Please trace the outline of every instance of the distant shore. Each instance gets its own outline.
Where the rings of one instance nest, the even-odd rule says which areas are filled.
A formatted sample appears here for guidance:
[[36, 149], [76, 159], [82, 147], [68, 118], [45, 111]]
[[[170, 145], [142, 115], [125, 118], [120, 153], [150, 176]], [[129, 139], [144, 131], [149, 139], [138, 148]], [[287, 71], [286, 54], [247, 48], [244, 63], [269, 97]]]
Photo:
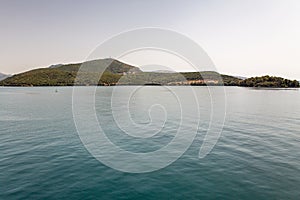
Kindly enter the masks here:
[[223, 74], [213, 71], [191, 72], [172, 72], [168, 73], [160, 72], [145, 72], [134, 66], [129, 65], [113, 59], [98, 59], [81, 63], [51, 66], [47, 68], [41, 68], [32, 70], [5, 78], [6, 79], [0, 81], [0, 86], [23, 87], [48, 86], [53, 86], [57, 87], [62, 86], [116, 86], [140, 85], [187, 86], [238, 86], [245, 87], [268, 88], [299, 88], [299, 82], [296, 80], [291, 80], [279, 77], [269, 76], [254, 77], [243, 79], [233, 76]]

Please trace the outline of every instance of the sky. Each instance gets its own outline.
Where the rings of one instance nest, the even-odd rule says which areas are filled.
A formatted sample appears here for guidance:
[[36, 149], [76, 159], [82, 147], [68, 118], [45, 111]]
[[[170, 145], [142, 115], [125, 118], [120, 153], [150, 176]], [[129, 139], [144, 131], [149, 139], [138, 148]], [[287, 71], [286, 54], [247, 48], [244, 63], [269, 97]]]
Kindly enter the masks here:
[[[97, 46], [112, 36], [128, 30], [145, 27], [155, 27], [172, 30], [187, 36], [201, 46], [213, 61], [219, 73], [249, 77], [268, 74], [300, 80], [300, 1], [296, 0], [196, 0], [185, 1], [177, 0], [125, 0], [97, 1], [89, 0], [85, 1], [73, 0], [53, 0], [49, 1], [43, 0], [0, 0], [0, 73], [13, 74], [36, 68], [45, 67], [55, 64], [80, 62], [84, 61]], [[138, 65], [132, 57], [121, 61]], [[178, 71], [185, 71], [184, 66], [177, 66]]]

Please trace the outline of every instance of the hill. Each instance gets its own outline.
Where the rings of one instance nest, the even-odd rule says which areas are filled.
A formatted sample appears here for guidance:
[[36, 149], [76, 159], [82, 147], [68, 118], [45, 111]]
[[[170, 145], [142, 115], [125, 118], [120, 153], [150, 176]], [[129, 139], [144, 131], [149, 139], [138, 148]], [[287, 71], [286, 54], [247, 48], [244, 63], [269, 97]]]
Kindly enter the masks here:
[[120, 85], [200, 85], [198, 86], [207, 85], [236, 85], [239, 83], [240, 79], [233, 77], [225, 75], [221, 75], [216, 72], [205, 71], [203, 72], [194, 72], [168, 73], [148, 72], [144, 72], [137, 74], [129, 74], [121, 78], [117, 84]]
[[[72, 86], [76, 77], [81, 77], [77, 80], [76, 85], [220, 85], [231, 86], [254, 87], [290, 88], [295, 88], [299, 87], [299, 81], [286, 79], [280, 77], [270, 76], [253, 77], [242, 80], [240, 77], [235, 77], [227, 75], [222, 75], [216, 72], [210, 71], [200, 72], [183, 72], [179, 73], [170, 71], [167, 73], [163, 71], [145, 72], [142, 71], [138, 68], [110, 58], [89, 61], [82, 63], [54, 65], [48, 68], [41, 68], [22, 73], [9, 77], [6, 75], [0, 73], [0, 86]], [[105, 71], [98, 82], [98, 71]], [[79, 70], [81, 66], [84, 66], [83, 70]]]
[[[82, 63], [53, 65], [48, 68], [41, 68], [22, 73], [9, 77], [4, 80], [0, 81], [0, 86], [64, 86], [83, 85], [102, 85], [106, 86], [113, 85], [193, 85], [195, 86], [210, 85], [241, 86], [246, 87], [267, 87], [286, 88], [290, 87], [294, 88], [299, 87], [299, 82], [295, 80], [290, 80], [279, 77], [270, 76], [254, 77], [243, 80], [239, 78], [227, 75], [222, 75], [214, 71], [196, 72], [180, 72], [180, 73], [168, 71], [168, 73], [162, 72], [143, 72], [138, 68], [110, 58], [89, 61]], [[99, 72], [103, 72], [102, 76], [99, 81]]]
[[89, 61], [83, 63], [79, 63], [62, 65], [54, 68], [56, 69], [69, 72], [77, 72], [81, 66], [83, 66], [81, 70], [79, 71], [84, 72], [95, 72], [104, 71], [112, 73], [116, 74], [131, 73], [137, 73], [142, 72], [139, 68], [126, 64], [114, 59], [108, 58], [106, 59], [101, 59]]
[[[88, 61], [83, 63], [79, 63], [62, 65], [61, 64], [52, 66], [48, 68], [42, 68], [33, 70], [15, 75], [0, 82], [0, 85], [5, 86], [73, 86], [75, 79], [77, 76], [76, 85], [152, 85], [223, 85], [238, 85], [240, 79], [226, 75], [221, 75], [216, 72], [190, 72], [178, 73], [142, 72], [139, 68], [120, 62], [120, 61], [108, 58], [110, 59], [103, 59]], [[105, 71], [99, 81], [98, 72], [101, 71]], [[84, 66], [83, 69], [79, 67]]]
[[11, 76], [9, 75], [5, 75], [7, 74], [0, 73], [0, 81], [5, 79], [9, 77]]
[[[70, 86], [74, 85], [74, 81], [79, 72], [81, 80], [78, 81], [78, 85], [92, 85], [96, 83], [98, 79], [98, 75], [94, 72], [104, 71], [103, 75], [101, 79], [98, 83], [100, 85], [110, 85], [117, 82], [123, 74], [132, 73], [139, 73], [143, 72], [138, 68], [112, 59], [101, 59], [97, 60], [94, 60], [81, 63], [62, 65], [58, 65], [54, 67], [37, 69], [15, 75], [4, 80], [0, 81], [0, 85], [5, 86]], [[81, 66], [84, 66], [83, 69], [78, 72]]]
[[299, 86], [299, 82], [296, 80], [290, 80], [279, 77], [271, 76], [265, 75], [267, 76], [256, 77], [252, 77], [244, 80], [240, 82], [240, 86], [249, 87], [264, 87], [281, 88], [298, 88]]

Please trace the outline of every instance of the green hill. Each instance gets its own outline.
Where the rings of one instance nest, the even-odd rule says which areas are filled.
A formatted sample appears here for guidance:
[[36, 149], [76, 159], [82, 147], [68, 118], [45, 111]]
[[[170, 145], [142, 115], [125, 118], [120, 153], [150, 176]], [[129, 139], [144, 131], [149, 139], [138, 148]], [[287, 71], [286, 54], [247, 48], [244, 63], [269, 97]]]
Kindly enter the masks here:
[[[97, 60], [89, 61], [83, 63], [79, 63], [62, 65], [53, 65], [48, 68], [42, 68], [33, 70], [15, 75], [4, 80], [0, 81], [0, 85], [5, 86], [71, 86], [75, 84], [78, 85], [150, 85], [222, 85], [224, 80], [224, 85], [238, 85], [240, 79], [231, 76], [221, 75], [216, 72], [200, 72], [169, 73], [149, 72], [142, 72], [139, 68], [111, 59], [101, 59]], [[99, 72], [104, 72], [100, 80], [98, 82], [99, 76]]]
[[[62, 86], [85, 85], [103, 85], [107, 86], [112, 85], [200, 85], [219, 85], [232, 86], [255, 87], [276, 87], [278, 88], [299, 87], [299, 82], [295, 80], [290, 80], [278, 77], [268, 76], [254, 77], [243, 80], [232, 76], [222, 75], [214, 71], [196, 72], [169, 73], [151, 72], [143, 72], [138, 68], [113, 59], [100, 59], [79, 63], [62, 65], [62, 64], [52, 66], [48, 68], [41, 68], [22, 73], [12, 76], [0, 81], [0, 86]], [[99, 72], [103, 73], [99, 81]]]
[[290, 80], [279, 77], [271, 76], [263, 76], [261, 77], [252, 77], [244, 80], [240, 82], [240, 86], [249, 87], [264, 87], [281, 88], [298, 88], [299, 86], [299, 82], [296, 80]]
[[209, 71], [205, 71], [203, 72], [192, 72], [172, 73], [168, 73], [148, 72], [144, 72], [137, 74], [131, 74], [124, 76], [119, 80], [118, 84], [121, 85], [200, 85], [198, 86], [207, 85], [228, 85], [226, 86], [233, 85], [239, 85], [240, 79], [231, 76], [223, 75], [218, 74], [220, 73]]
[[[226, 75], [222, 75], [216, 72], [211, 71], [199, 72], [166, 73], [156, 72], [143, 72], [138, 68], [113, 59], [99, 59], [80, 63], [60, 65], [54, 65], [48, 68], [41, 68], [22, 73], [12, 76], [0, 81], [0, 86], [73, 86], [76, 78], [76, 85], [219, 85], [232, 86], [255, 87], [275, 87], [280, 88], [295, 87], [299, 87], [299, 82], [295, 80], [290, 80], [279, 77], [268, 76], [254, 77], [243, 80], [236, 77]], [[104, 72], [103, 74], [99, 81], [99, 72]]]
[[[81, 78], [75, 82], [79, 85], [94, 85], [96, 82], [100, 85], [108, 85], [116, 83], [124, 73], [139, 73], [143, 72], [138, 68], [115, 60], [109, 59], [99, 59], [101, 60], [86, 61], [88, 62], [81, 63], [62, 65], [56, 66], [58, 67], [42, 68], [33, 70], [15, 75], [4, 80], [0, 81], [0, 85], [5, 86], [70, 86], [74, 85], [74, 81], [76, 76]], [[104, 71], [103, 75], [98, 83], [97, 81], [99, 77], [97, 73], [101, 72]], [[81, 65], [83, 67], [80, 69]]]
[[89, 61], [82, 63], [59, 65], [60, 66], [53, 68], [60, 70], [70, 72], [77, 72], [81, 66], [83, 67], [79, 70], [82, 72], [96, 72], [103, 71], [104, 69], [108, 72], [117, 74], [121, 74], [125, 72], [133, 72], [137, 73], [142, 72], [139, 68], [129, 65], [113, 59], [108, 58], [106, 59], [102, 59]]

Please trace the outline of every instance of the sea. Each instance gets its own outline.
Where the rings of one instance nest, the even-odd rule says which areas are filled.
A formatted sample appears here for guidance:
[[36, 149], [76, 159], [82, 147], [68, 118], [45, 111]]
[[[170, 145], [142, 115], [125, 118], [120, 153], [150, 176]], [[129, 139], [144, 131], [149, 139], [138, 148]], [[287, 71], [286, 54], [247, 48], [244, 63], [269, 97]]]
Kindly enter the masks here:
[[[300, 199], [300, 89], [278, 89], [233, 87], [173, 86], [115, 86], [110, 87], [0, 87], [0, 199], [6, 200], [15, 199], [144, 199], [243, 199], [247, 200], [274, 199]], [[92, 121], [97, 120], [98, 129]], [[205, 149], [200, 156], [200, 148]]]

